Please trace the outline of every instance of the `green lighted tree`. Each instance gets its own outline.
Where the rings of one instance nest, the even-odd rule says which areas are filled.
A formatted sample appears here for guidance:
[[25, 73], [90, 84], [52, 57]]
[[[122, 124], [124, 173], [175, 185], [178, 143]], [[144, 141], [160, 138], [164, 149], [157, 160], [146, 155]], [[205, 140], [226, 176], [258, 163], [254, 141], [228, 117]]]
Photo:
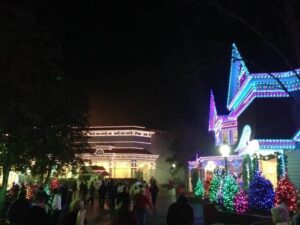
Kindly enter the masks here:
[[202, 182], [199, 178], [195, 188], [194, 189], [194, 194], [198, 197], [202, 197], [200, 198], [204, 197], [204, 187]]
[[221, 180], [223, 179], [224, 173], [224, 168], [220, 167], [216, 167], [214, 170], [214, 174], [210, 184], [209, 191], [209, 196], [210, 202], [215, 203], [217, 203], [218, 197], [218, 193], [219, 187], [221, 184]]
[[221, 180], [221, 178], [215, 175], [214, 175], [212, 179], [210, 184], [209, 195], [210, 202], [215, 203], [217, 202], [217, 198], [218, 190]]
[[227, 174], [225, 177], [224, 181], [223, 192], [223, 204], [226, 209], [230, 211], [234, 211], [234, 199], [235, 195], [239, 192], [239, 186], [235, 178], [231, 174]]

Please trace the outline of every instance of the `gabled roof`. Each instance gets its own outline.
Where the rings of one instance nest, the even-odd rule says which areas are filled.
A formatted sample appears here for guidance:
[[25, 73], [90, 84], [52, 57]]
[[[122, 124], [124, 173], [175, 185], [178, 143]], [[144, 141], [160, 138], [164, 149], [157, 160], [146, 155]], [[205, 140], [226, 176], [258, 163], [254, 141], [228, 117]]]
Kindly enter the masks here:
[[244, 61], [235, 44], [233, 42], [232, 47], [231, 64], [229, 78], [229, 86], [227, 100], [227, 109], [228, 107], [231, 102], [245, 79], [249, 74], [248, 68], [246, 66]]

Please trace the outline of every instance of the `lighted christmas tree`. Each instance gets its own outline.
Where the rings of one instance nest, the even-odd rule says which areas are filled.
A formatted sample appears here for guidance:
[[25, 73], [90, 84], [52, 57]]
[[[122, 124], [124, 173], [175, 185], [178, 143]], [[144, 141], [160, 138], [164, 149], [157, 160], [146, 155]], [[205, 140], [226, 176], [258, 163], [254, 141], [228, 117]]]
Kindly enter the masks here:
[[216, 203], [217, 199], [217, 195], [219, 186], [220, 184], [221, 178], [215, 175], [214, 175], [211, 181], [209, 191], [209, 196], [210, 202], [215, 203]]
[[218, 192], [220, 184], [221, 184], [221, 180], [223, 179], [224, 173], [224, 168], [222, 167], [216, 167], [214, 170], [214, 174], [210, 184], [209, 192], [209, 196], [210, 202], [215, 203], [217, 203]]
[[283, 203], [283, 204], [287, 206], [287, 207], [290, 212], [294, 212], [296, 210], [297, 206], [297, 191], [295, 186], [289, 179], [286, 174], [286, 176], [282, 178], [281, 178], [276, 189], [275, 196], [275, 204], [278, 205]]
[[198, 181], [195, 188], [194, 187], [194, 192], [195, 196], [200, 197], [202, 198], [204, 195], [204, 188], [202, 183], [200, 179], [198, 179]]
[[247, 193], [243, 190], [241, 190], [235, 195], [234, 200], [234, 211], [238, 213], [244, 213], [248, 211], [249, 206], [248, 201], [248, 197]]
[[250, 209], [255, 211], [262, 210], [270, 210], [274, 204], [274, 200], [275, 194], [273, 190], [273, 186], [271, 182], [262, 176], [260, 172], [257, 172], [254, 177], [250, 183], [248, 192], [249, 202], [249, 207]]
[[212, 180], [212, 176], [208, 175], [204, 183], [204, 186], [205, 196], [209, 196], [209, 192], [210, 186]]
[[235, 178], [231, 174], [227, 174], [225, 177], [224, 181], [223, 192], [223, 204], [226, 209], [230, 211], [234, 211], [234, 199], [235, 195], [239, 192], [239, 186]]

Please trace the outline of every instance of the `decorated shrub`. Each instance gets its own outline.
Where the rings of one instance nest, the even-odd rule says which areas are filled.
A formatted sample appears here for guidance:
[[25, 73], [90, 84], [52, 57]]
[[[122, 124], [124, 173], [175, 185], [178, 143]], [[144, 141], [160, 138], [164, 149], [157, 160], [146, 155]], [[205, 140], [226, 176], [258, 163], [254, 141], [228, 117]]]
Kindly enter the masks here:
[[230, 211], [234, 211], [234, 199], [235, 195], [239, 192], [239, 186], [234, 176], [230, 174], [227, 174], [225, 177], [224, 181], [223, 190], [223, 204], [226, 209]]
[[260, 172], [257, 172], [251, 182], [250, 182], [248, 194], [249, 200], [249, 207], [251, 210], [258, 211], [264, 210], [265, 211], [269, 210], [273, 207], [275, 194], [273, 190], [273, 186], [271, 182], [264, 177], [262, 176]]
[[277, 205], [282, 204], [286, 205], [288, 209], [290, 212], [294, 212], [296, 210], [297, 206], [297, 191], [295, 185], [291, 182], [287, 176], [285, 176], [279, 180], [278, 185], [276, 189], [275, 196], [275, 204]]
[[248, 211], [249, 207], [248, 201], [248, 197], [247, 193], [243, 190], [241, 190], [235, 195], [234, 200], [234, 211], [238, 213], [244, 213]]

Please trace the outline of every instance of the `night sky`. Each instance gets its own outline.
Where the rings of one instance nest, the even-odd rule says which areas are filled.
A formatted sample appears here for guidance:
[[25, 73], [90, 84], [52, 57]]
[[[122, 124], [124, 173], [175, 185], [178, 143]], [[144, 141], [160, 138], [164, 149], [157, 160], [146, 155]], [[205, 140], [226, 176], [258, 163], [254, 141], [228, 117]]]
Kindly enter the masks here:
[[[38, 18], [60, 42], [64, 56], [62, 66], [66, 74], [75, 85], [86, 93], [90, 100], [90, 125], [124, 125], [128, 124], [141, 125], [155, 129], [176, 129], [181, 126], [188, 127], [194, 127], [198, 136], [207, 135], [207, 127], [209, 92], [210, 88], [214, 90], [219, 113], [226, 113], [225, 107], [227, 94], [230, 64], [231, 44], [235, 42], [244, 58], [253, 61], [271, 71], [281, 71], [288, 70], [277, 55], [243, 25], [229, 17], [211, 5], [201, 4], [205, 1], [174, 1], [170, 0], [150, 1], [101, 1], [97, 0], [79, 1], [73, 1], [51, 0], [52, 1], [40, 1], [36, 6]], [[285, 54], [292, 59], [291, 47], [288, 41], [288, 35], [279, 16], [271, 12], [269, 1], [228, 1], [232, 11], [242, 16], [263, 31], [267, 38], [283, 49]], [[254, 65], [248, 65], [250, 71], [260, 72]]]

